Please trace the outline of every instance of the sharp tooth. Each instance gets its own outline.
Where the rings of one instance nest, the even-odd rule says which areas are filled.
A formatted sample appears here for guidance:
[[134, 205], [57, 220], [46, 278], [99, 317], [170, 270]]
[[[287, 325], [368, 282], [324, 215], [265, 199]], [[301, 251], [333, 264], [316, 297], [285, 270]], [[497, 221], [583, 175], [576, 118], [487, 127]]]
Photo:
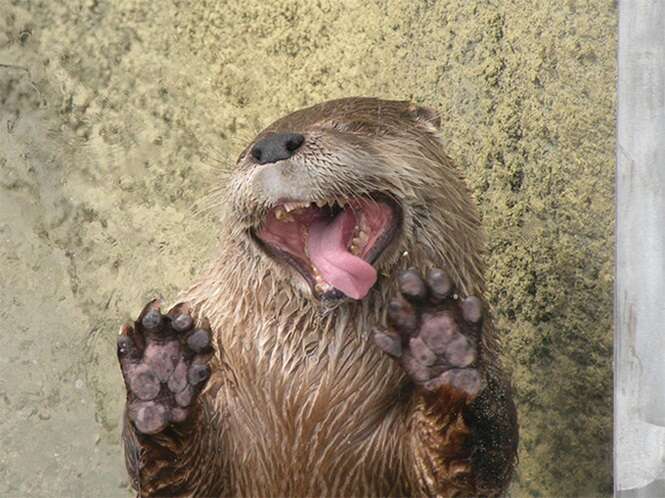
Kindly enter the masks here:
[[365, 245], [368, 241], [368, 237], [369, 238], [367, 233], [361, 230], [358, 234], [357, 237], [361, 243], [361, 245]]
[[310, 203], [306, 202], [287, 202], [283, 204], [284, 209], [288, 212], [294, 211], [294, 210], [302, 208], [306, 208], [309, 207]]
[[277, 220], [282, 220], [286, 217], [286, 213], [282, 207], [281, 206], [275, 209], [275, 216]]
[[318, 200], [320, 201], [316, 201], [316, 203], [317, 207], [322, 208], [326, 206], [327, 205], [327, 201], [323, 200]]

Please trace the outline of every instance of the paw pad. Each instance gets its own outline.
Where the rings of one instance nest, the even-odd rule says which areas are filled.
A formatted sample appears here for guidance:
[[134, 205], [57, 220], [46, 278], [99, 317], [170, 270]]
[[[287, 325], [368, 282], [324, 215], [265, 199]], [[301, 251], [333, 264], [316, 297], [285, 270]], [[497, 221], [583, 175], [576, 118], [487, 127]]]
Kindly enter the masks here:
[[430, 270], [425, 279], [416, 270], [410, 269], [400, 274], [397, 279], [399, 293], [388, 305], [388, 320], [392, 330], [374, 330], [374, 341], [381, 350], [398, 360], [414, 382], [427, 390], [435, 390], [445, 386], [474, 397], [481, 388], [481, 376], [477, 369], [478, 345], [483, 315], [483, 305], [481, 300], [472, 296], [460, 301], [457, 297], [451, 280], [445, 271], [438, 269]]
[[129, 416], [139, 431], [146, 434], [153, 434], [161, 431], [171, 423], [179, 423], [186, 419], [196, 395], [200, 392], [210, 375], [210, 369], [207, 364], [212, 352], [211, 331], [206, 321], [200, 328], [193, 329], [194, 323], [187, 306], [183, 304], [177, 305], [166, 314], [160, 313], [158, 301], [152, 301], [144, 309], [136, 322], [122, 327], [117, 344], [118, 356], [128, 392], [127, 408]]

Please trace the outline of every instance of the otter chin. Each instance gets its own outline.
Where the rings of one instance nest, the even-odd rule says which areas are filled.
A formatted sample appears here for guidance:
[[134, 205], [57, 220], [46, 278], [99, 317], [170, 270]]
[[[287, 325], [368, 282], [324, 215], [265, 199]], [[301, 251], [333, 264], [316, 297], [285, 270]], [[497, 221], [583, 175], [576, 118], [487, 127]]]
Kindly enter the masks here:
[[371, 196], [340, 199], [319, 199], [315, 201], [284, 201], [269, 209], [262, 225], [252, 231], [261, 248], [281, 263], [291, 265], [309, 284], [314, 295], [322, 299], [337, 299], [347, 297], [358, 300], [364, 298], [377, 281], [377, 263], [399, 234], [401, 226], [401, 209], [396, 202], [381, 194]]

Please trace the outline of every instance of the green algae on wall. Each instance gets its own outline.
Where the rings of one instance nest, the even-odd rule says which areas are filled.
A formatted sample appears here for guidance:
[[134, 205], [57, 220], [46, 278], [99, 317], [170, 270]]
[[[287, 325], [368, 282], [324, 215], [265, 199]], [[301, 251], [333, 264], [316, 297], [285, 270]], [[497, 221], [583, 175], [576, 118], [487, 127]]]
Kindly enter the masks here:
[[[3, 298], [21, 301], [8, 310], [9, 322], [21, 323], [30, 297], [50, 304], [48, 323], [57, 323], [56, 342], [73, 346], [38, 350], [38, 362], [52, 365], [63, 379], [30, 371], [52, 411], [66, 410], [83, 429], [69, 435], [78, 444], [59, 450], [61, 455], [102, 452], [100, 475], [76, 477], [88, 470], [74, 458], [60, 478], [48, 452], [32, 451], [44, 485], [18, 490], [33, 495], [66, 495], [72, 480], [91, 479], [90, 488], [112, 497], [124, 491], [118, 433], [123, 389], [114, 356], [114, 330], [156, 292], [171, 298], [200, 272], [214, 251], [216, 198], [209, 195], [244, 144], [262, 126], [293, 109], [331, 98], [361, 94], [410, 100], [440, 109], [448, 151], [467, 178], [479, 204], [488, 236], [488, 287], [505, 346], [506, 363], [513, 370], [521, 423], [520, 466], [514, 496], [586, 496], [611, 494], [611, 334], [616, 12], [612, 0], [549, 2], [520, 0], [244, 1], [154, 2], [134, 0], [17, 3], [0, 0], [0, 11], [9, 12], [0, 28], [0, 63], [20, 65], [29, 71], [1, 71], [3, 148], [0, 152], [3, 177], [22, 180], [2, 182], [3, 216], [24, 215], [2, 225], [33, 273], [18, 265], [5, 269], [12, 285], [3, 287]], [[11, 437], [1, 475], [8, 482], [26, 482], [33, 475], [21, 465], [20, 438]], [[9, 400], [6, 411], [7, 428], [25, 415], [16, 407], [42, 402], [2, 383]], [[38, 320], [23, 331], [24, 340], [39, 343], [47, 323]], [[33, 430], [49, 446], [48, 432], [63, 429], [34, 422]], [[55, 279], [60, 287], [34, 286], [30, 282], [41, 277]], [[7, 132], [10, 120], [23, 135], [20, 140]], [[86, 408], [71, 403], [80, 390]], [[31, 354], [26, 342], [20, 354]]]

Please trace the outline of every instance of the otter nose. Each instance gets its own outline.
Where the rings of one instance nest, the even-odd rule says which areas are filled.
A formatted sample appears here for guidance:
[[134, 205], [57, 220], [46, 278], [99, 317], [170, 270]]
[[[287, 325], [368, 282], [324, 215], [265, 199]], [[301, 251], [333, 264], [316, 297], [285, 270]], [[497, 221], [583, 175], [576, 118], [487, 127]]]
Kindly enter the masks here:
[[295, 152], [304, 142], [304, 136], [296, 133], [276, 133], [265, 138], [256, 143], [251, 150], [251, 154], [259, 164], [264, 164], [278, 161], [290, 158]]

